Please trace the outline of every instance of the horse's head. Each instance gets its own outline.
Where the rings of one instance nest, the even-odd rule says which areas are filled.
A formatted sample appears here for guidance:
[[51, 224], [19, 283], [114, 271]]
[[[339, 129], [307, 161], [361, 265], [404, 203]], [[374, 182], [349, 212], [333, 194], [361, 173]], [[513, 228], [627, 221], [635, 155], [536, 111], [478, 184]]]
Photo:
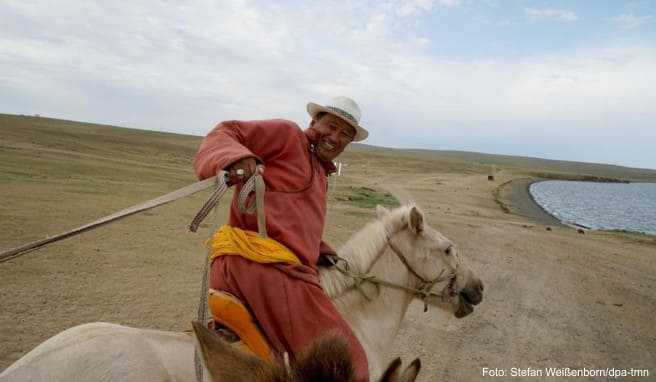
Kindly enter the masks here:
[[419, 208], [413, 205], [407, 205], [390, 211], [381, 206], [377, 208], [378, 219], [383, 222], [388, 231], [390, 245], [411, 273], [416, 282], [415, 288], [432, 293], [424, 299], [428, 304], [437, 306], [452, 313], [458, 318], [462, 318], [473, 312], [473, 306], [478, 304], [482, 301], [484, 288], [480, 279], [464, 264], [463, 260], [459, 255], [456, 247], [451, 241], [428, 225], [425, 220], [424, 215]]

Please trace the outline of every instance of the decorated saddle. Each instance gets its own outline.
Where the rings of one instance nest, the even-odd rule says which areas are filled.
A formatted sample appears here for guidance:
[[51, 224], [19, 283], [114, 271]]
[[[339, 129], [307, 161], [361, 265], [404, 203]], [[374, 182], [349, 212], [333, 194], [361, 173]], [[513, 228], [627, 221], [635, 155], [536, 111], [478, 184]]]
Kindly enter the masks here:
[[210, 312], [213, 318], [210, 327], [216, 331], [227, 341], [245, 351], [250, 352], [267, 361], [272, 362], [274, 358], [273, 353], [270, 347], [247, 308], [243, 305], [239, 299], [227, 292], [209, 289], [208, 302]]

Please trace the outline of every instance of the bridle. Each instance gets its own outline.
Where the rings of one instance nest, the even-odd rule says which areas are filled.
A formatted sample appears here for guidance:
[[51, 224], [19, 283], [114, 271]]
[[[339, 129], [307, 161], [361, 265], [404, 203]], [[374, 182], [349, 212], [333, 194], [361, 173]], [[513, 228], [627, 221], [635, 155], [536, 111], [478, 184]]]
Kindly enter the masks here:
[[[417, 291], [413, 293], [424, 302], [424, 311], [427, 311], [427, 301], [428, 297], [433, 296], [441, 297], [443, 300], [456, 294], [455, 288], [456, 274], [456, 268], [454, 268], [444, 276], [445, 270], [443, 269], [438, 276], [432, 279], [427, 279], [423, 277], [413, 268], [400, 250], [390, 241], [388, 241], [388, 245], [414, 277], [415, 277], [420, 281], [416, 288], [411, 288]], [[445, 290], [448, 291], [448, 296], [444, 296], [444, 290], [440, 294], [431, 291], [434, 285], [445, 280], [449, 280]], [[450, 244], [447, 250], [453, 248]]]
[[[419, 281], [418, 285], [414, 288], [383, 280], [371, 275], [367, 272], [363, 273], [351, 270], [351, 266], [348, 260], [336, 255], [328, 257], [329, 260], [339, 272], [354, 279], [354, 286], [367, 300], [371, 300], [362, 287], [363, 283], [369, 283], [374, 284], [377, 288], [381, 285], [409, 292], [424, 302], [424, 313], [428, 308], [428, 298], [433, 297], [438, 297], [444, 301], [457, 294], [455, 289], [456, 285], [456, 274], [457, 266], [452, 268], [446, 275], [444, 269], [434, 279], [429, 279], [422, 276], [413, 268], [400, 250], [391, 242], [392, 236], [388, 233], [386, 236], [386, 246], [382, 248], [380, 252], [374, 261], [374, 263], [378, 260], [385, 251], [386, 247], [389, 246], [409, 272]], [[448, 284], [440, 294], [432, 291], [433, 286], [437, 283], [448, 280]], [[448, 251], [453, 247], [451, 245], [444, 251]]]

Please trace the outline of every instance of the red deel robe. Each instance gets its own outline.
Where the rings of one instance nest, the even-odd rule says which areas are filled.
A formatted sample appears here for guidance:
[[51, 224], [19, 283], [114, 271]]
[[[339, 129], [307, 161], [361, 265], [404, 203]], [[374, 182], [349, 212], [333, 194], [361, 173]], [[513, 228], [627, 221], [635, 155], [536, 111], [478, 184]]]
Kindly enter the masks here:
[[[322, 241], [326, 210], [327, 175], [335, 170], [333, 163], [320, 161], [311, 149], [315, 136], [315, 130], [302, 131], [294, 122], [283, 120], [227, 121], [219, 124], [204, 138], [193, 164], [200, 180], [205, 179], [245, 157], [254, 157], [266, 166], [263, 177], [266, 184], [265, 205], [267, 229], [269, 236], [283, 244], [295, 253], [303, 265], [254, 263], [239, 256], [220, 256], [212, 263], [209, 284], [211, 288], [230, 292], [242, 300], [256, 318], [269, 342], [279, 354], [287, 350], [294, 355], [316, 338], [329, 332], [345, 336], [348, 340], [359, 380], [368, 380], [367, 360], [361, 345], [319, 284], [316, 265], [320, 251], [329, 249]], [[237, 198], [241, 185], [237, 185], [231, 207], [229, 225], [257, 232], [257, 220], [255, 215], [242, 214], [237, 208]]]

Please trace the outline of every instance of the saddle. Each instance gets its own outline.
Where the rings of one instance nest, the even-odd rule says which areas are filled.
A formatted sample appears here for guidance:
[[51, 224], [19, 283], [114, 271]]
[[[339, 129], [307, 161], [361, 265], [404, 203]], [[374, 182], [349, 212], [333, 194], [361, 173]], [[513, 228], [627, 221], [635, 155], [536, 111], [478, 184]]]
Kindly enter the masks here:
[[260, 358], [268, 362], [273, 362], [274, 356], [271, 348], [256, 323], [251, 314], [238, 298], [228, 292], [211, 289], [208, 290], [208, 307], [214, 319], [209, 328], [213, 329], [227, 341], [242, 350], [253, 353]]

